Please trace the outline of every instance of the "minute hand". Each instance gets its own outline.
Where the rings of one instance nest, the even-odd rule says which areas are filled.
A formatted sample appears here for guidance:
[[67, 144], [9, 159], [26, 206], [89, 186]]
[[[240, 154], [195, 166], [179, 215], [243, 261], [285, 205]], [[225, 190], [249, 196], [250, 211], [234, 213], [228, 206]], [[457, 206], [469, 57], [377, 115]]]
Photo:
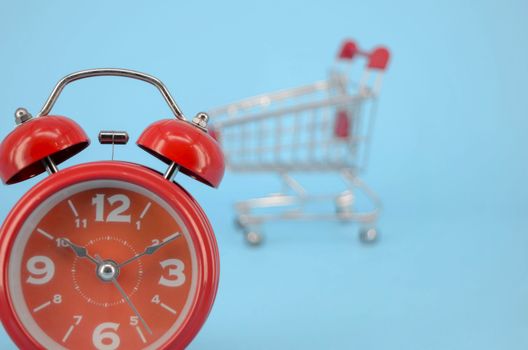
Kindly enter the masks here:
[[125, 261], [118, 265], [119, 268], [123, 267], [123, 266], [128, 264], [145, 255], [150, 255], [154, 253], [160, 248], [181, 236], [182, 235], [178, 232], [175, 233], [166, 238], [158, 244], [153, 245], [149, 246], [141, 253]]

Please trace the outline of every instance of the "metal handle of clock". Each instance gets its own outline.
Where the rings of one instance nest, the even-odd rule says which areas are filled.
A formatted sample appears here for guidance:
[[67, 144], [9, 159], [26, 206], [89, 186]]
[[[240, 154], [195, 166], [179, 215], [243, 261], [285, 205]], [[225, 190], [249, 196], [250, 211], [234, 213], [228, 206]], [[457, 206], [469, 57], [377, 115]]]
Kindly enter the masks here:
[[155, 86], [160, 92], [172, 111], [176, 118], [182, 120], [186, 120], [182, 112], [164, 84], [158, 79], [150, 75], [141, 72], [130, 70], [114, 68], [102, 68], [98, 69], [92, 69], [75, 72], [64, 77], [57, 83], [38, 115], [39, 117], [50, 113], [60, 94], [69, 83], [82, 79], [100, 76], [117, 76], [135, 79], [143, 81]]

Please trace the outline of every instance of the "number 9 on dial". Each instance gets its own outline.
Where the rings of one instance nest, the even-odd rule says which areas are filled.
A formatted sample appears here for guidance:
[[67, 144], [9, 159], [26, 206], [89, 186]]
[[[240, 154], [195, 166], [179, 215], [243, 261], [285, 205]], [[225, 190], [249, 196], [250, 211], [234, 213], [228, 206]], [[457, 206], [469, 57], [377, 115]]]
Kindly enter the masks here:
[[[0, 284], [0, 317], [6, 330], [18, 347], [24, 349], [184, 349], [197, 334], [211, 310], [217, 290], [219, 273], [218, 251], [213, 231], [202, 209], [187, 191], [173, 181], [175, 174], [181, 172], [213, 187], [218, 187], [224, 172], [223, 157], [217, 144], [206, 131], [207, 115], [199, 114], [191, 122], [187, 121], [166, 89], [157, 79], [142, 73], [119, 69], [96, 69], [74, 73], [61, 80], [37, 117], [33, 118], [27, 111], [19, 109], [16, 115], [18, 126], [0, 145], [0, 178], [7, 184], [17, 183], [46, 171], [50, 175], [28, 191], [12, 209], [0, 230], [0, 277], [5, 283]], [[75, 80], [99, 75], [113, 75], [139, 79], [152, 84], [159, 89], [176, 118], [155, 122], [144, 131], [137, 142], [139, 146], [169, 165], [165, 172], [159, 172], [138, 164], [113, 160], [81, 164], [59, 170], [57, 165], [89, 146], [89, 140], [78, 124], [65, 117], [49, 115], [51, 108], [65, 85]]]

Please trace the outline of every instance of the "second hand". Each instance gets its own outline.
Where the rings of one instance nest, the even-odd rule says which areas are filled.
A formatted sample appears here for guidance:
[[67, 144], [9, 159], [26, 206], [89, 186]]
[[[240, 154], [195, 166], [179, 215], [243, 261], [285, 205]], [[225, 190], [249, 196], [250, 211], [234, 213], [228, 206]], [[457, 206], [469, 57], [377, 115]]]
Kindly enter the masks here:
[[[122, 296], [129, 306], [131, 308], [145, 328], [149, 333], [150, 334], [152, 334], [152, 331], [146, 322], [142, 317], [139, 312], [130, 299], [119, 283], [117, 281], [115, 275], [110, 279], [110, 280], [118, 290]], [[103, 260], [97, 255], [95, 255], [95, 258], [100, 266], [104, 264]]]

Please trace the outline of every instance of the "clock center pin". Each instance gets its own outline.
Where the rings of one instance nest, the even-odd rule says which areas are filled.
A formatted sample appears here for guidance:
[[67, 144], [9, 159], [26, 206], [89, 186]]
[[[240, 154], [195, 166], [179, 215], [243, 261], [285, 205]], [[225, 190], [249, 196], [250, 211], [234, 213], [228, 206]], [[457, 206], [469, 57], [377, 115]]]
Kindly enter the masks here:
[[110, 260], [106, 260], [98, 266], [96, 271], [98, 278], [102, 280], [104, 282], [109, 282], [114, 279], [118, 277], [119, 273], [119, 269], [117, 265], [114, 261]]

